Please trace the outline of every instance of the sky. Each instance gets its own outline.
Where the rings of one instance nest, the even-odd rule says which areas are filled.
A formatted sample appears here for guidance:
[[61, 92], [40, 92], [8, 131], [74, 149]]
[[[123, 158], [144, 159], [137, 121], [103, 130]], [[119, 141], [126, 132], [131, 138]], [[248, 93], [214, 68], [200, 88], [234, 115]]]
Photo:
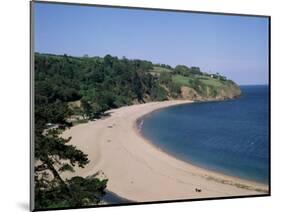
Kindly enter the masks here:
[[264, 17], [232, 16], [184, 12], [153, 11], [149, 10], [116, 8], [92, 7], [83, 6], [39, 3], [34, 3], [34, 39], [35, 51], [41, 53], [64, 54], [75, 56], [82, 56], [86, 54], [90, 56], [104, 56], [108, 54], [120, 57], [124, 56], [130, 59], [142, 59], [149, 60], [155, 63], [162, 63], [174, 66], [181, 64], [188, 66], [199, 66], [203, 71], [211, 73], [219, 73], [241, 85], [258, 84], [268, 84], [268, 19]]

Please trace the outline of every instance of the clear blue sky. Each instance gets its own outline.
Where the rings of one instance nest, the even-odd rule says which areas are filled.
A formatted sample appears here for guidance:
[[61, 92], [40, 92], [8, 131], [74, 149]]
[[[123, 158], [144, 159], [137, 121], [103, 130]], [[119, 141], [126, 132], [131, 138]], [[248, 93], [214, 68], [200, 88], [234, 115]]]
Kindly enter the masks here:
[[260, 17], [230, 16], [203, 14], [124, 9], [64, 5], [35, 3], [35, 51], [43, 53], [64, 54], [79, 56], [86, 54], [90, 56], [103, 56], [107, 54], [120, 57], [124, 56], [131, 59], [145, 59], [157, 63], [163, 63], [171, 65], [183, 64], [189, 66], [198, 66], [204, 71], [214, 73], [218, 72], [224, 75], [240, 84], [268, 84], [268, 19]]

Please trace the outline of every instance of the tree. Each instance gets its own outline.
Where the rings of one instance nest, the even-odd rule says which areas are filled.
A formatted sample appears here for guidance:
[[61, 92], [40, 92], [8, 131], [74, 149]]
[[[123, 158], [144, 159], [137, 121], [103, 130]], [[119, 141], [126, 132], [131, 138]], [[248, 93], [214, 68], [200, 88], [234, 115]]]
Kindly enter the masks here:
[[[71, 138], [66, 139], [61, 137], [58, 130], [48, 130], [44, 129], [44, 124], [40, 124], [37, 123], [35, 131], [35, 156], [36, 164], [34, 168], [35, 174], [35, 203], [37, 209], [55, 207], [59, 205], [62, 207], [76, 207], [84, 205], [94, 204], [99, 202], [102, 195], [103, 195], [107, 180], [101, 180], [94, 178], [85, 179], [80, 177], [75, 177], [65, 181], [60, 174], [67, 171], [74, 172], [74, 167], [76, 166], [84, 168], [89, 162], [87, 155], [73, 146], [68, 144]], [[36, 122], [42, 122], [44, 123], [44, 120], [36, 119]], [[66, 122], [61, 118], [60, 123]], [[96, 196], [95, 193], [101, 194]]]
[[162, 101], [167, 100], [167, 92], [164, 88], [157, 84], [158, 85], [156, 85], [152, 88], [151, 95], [152, 100], [158, 101]]
[[202, 75], [202, 73], [199, 67], [193, 67], [195, 66], [191, 67], [191, 73], [194, 74], [198, 75]]
[[86, 154], [69, 144], [70, 138], [65, 139], [60, 136], [60, 129], [47, 129], [47, 123], [54, 123], [64, 128], [70, 126], [66, 119], [72, 112], [67, 105], [66, 102], [62, 102], [59, 98], [55, 100], [49, 96], [43, 96], [48, 94], [44, 92], [40, 93], [40, 88], [35, 95], [35, 152], [34, 156], [36, 161], [34, 169], [35, 175], [35, 203], [36, 209], [59, 207], [75, 207], [85, 205], [95, 204], [99, 202], [103, 194], [106, 187], [107, 180], [100, 180], [96, 178], [73, 178], [69, 180], [64, 180], [60, 174], [67, 171], [74, 172], [74, 167], [77, 166], [82, 168], [89, 163], [89, 161]]
[[87, 116], [85, 117], [91, 118], [92, 116], [93, 111], [92, 110], [91, 103], [84, 98], [82, 98], [81, 101], [81, 107], [83, 108], [84, 114]]
[[137, 72], [135, 72], [133, 76], [133, 80], [132, 78], [133, 84], [133, 91], [136, 95], [138, 101], [143, 102], [143, 95], [142, 84], [139, 76]]
[[174, 73], [185, 76], [189, 76], [191, 74], [190, 70], [187, 66], [183, 65], [177, 65], [175, 68]]

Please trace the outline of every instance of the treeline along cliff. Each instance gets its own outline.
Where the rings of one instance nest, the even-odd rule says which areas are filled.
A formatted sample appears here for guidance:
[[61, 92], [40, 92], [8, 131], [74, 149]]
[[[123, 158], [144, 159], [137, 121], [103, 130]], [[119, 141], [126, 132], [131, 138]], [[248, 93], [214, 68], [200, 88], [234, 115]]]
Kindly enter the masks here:
[[168, 65], [160, 64], [154, 64], [150, 61], [138, 60], [130, 60], [126, 58], [119, 59], [108, 55], [104, 57], [72, 57], [65, 55], [61, 56], [35, 53], [35, 87], [36, 103], [45, 105], [56, 102], [67, 103], [74, 114], [85, 115], [92, 118], [101, 114], [105, 111], [109, 109], [133, 104], [172, 99], [211, 100], [219, 100], [233, 98], [238, 96], [242, 93], [239, 88], [233, 81], [229, 80], [217, 73], [213, 74], [204, 73], [199, 67], [188, 67], [183, 65], [179, 65], [174, 68]]

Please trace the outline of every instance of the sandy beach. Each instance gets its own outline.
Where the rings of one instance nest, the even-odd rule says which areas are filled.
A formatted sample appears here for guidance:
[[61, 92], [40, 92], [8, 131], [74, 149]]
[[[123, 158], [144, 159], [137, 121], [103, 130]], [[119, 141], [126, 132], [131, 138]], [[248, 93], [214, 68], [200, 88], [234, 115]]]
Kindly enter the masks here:
[[[157, 109], [180, 104], [192, 103], [191, 101], [173, 100], [172, 101], [154, 102], [143, 104], [123, 107], [109, 111], [110, 116], [99, 120], [75, 126], [67, 130], [63, 134], [64, 137], [72, 137], [70, 144], [74, 145], [88, 155], [90, 162], [85, 168], [76, 168], [74, 173], [64, 173], [63, 178], [69, 178], [72, 176], [79, 175], [84, 177], [97, 174], [108, 179], [108, 184], [107, 189], [125, 198], [136, 202], [188, 199], [215, 197], [219, 197], [264, 194], [268, 192], [268, 186], [245, 180], [221, 174], [197, 167], [173, 157], [153, 145], [139, 134], [136, 124], [136, 121], [143, 116]], [[196, 188], [201, 190], [201, 192], [196, 192]]]

